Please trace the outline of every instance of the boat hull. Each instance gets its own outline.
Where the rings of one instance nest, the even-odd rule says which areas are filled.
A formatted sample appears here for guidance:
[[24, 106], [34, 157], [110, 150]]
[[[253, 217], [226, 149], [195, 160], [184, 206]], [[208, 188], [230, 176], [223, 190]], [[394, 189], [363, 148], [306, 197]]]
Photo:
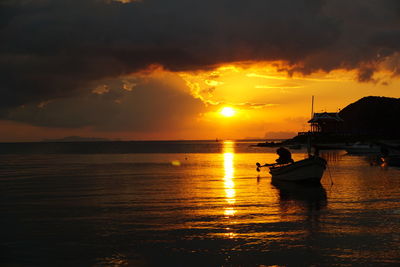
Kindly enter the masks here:
[[289, 181], [294, 182], [320, 182], [321, 179], [326, 168], [326, 162], [323, 158], [314, 156], [310, 158], [298, 161], [288, 165], [277, 167], [270, 167], [270, 173], [273, 180]]

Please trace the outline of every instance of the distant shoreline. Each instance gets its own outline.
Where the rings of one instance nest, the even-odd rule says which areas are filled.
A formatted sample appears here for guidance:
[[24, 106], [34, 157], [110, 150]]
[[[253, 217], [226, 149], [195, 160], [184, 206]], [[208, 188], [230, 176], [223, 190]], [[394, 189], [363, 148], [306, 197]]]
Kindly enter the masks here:
[[13, 144], [36, 143], [105, 143], [128, 142], [222, 142], [226, 141], [245, 142], [254, 142], [277, 141], [281, 141], [290, 140], [291, 138], [287, 139], [223, 139], [219, 140], [211, 139], [205, 139], [201, 140], [191, 139], [163, 140], [65, 140], [47, 139], [39, 141], [24, 141], [4, 142], [0, 142], [0, 144]]

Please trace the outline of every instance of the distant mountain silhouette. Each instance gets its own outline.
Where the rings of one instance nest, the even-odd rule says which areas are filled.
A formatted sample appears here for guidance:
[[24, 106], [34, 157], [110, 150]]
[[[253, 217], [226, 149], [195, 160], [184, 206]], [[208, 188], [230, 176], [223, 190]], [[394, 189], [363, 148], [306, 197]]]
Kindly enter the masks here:
[[99, 142], [110, 141], [110, 140], [105, 138], [89, 137], [71, 136], [67, 136], [69, 137], [66, 137], [58, 139], [45, 139], [41, 142]]
[[343, 131], [356, 135], [363, 135], [379, 137], [400, 138], [400, 99], [396, 98], [369, 96], [361, 99], [347, 106], [339, 112], [339, 116], [344, 120], [343, 127]]

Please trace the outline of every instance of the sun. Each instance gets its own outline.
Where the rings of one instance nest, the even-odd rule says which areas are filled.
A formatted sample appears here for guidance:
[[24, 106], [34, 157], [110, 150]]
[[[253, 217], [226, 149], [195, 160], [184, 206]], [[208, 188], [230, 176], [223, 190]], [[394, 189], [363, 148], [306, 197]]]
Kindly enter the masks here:
[[229, 107], [225, 107], [221, 109], [220, 114], [225, 117], [230, 117], [234, 116], [236, 112], [233, 108]]

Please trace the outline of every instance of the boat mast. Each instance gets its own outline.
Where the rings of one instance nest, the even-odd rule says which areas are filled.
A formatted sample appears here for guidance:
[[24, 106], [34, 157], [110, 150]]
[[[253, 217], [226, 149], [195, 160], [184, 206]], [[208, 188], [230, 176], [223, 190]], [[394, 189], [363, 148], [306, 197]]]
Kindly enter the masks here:
[[314, 111], [313, 113], [314, 107], [314, 96], [312, 96], [312, 100], [311, 113], [311, 120], [313, 117]]
[[[308, 156], [311, 157], [311, 136], [310, 136], [312, 133], [312, 123], [310, 123], [310, 131], [307, 137], [307, 148]], [[314, 108], [314, 96], [312, 96], [311, 114], [311, 120], [313, 119], [314, 111], [313, 112]]]
[[[311, 115], [310, 120], [312, 120], [314, 115], [314, 97], [312, 94], [312, 100], [311, 111]], [[313, 132], [313, 125], [311, 121], [310, 126], [310, 132]]]

